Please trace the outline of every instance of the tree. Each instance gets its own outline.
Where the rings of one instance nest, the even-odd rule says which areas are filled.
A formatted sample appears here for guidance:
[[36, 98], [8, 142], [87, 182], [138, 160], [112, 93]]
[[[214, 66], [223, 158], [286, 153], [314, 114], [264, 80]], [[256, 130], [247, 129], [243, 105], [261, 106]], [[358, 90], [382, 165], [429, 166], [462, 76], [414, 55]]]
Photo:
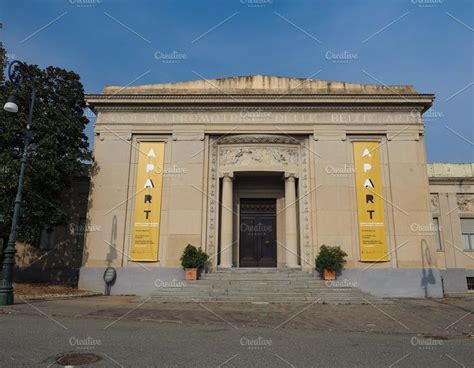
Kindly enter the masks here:
[[[68, 223], [70, 209], [65, 208], [60, 196], [70, 190], [72, 180], [75, 176], [87, 174], [92, 162], [92, 155], [87, 137], [83, 131], [88, 122], [84, 114], [85, 105], [84, 92], [79, 75], [74, 72], [51, 66], [41, 70], [37, 65], [27, 65], [28, 73], [35, 76], [37, 97], [35, 103], [31, 130], [33, 138], [28, 159], [23, 197], [23, 201], [18, 230], [18, 240], [36, 244], [42, 229], [47, 226]], [[31, 88], [24, 82], [17, 93], [19, 110], [16, 114], [6, 112], [2, 109], [0, 113], [0, 236], [6, 242], [10, 230], [12, 213], [18, 182], [21, 155], [23, 148], [23, 140], [31, 94]], [[5, 50], [0, 42], [0, 64], [2, 71], [0, 75], [0, 103], [3, 107], [14, 87], [11, 82], [6, 80], [5, 66], [6, 62]]]

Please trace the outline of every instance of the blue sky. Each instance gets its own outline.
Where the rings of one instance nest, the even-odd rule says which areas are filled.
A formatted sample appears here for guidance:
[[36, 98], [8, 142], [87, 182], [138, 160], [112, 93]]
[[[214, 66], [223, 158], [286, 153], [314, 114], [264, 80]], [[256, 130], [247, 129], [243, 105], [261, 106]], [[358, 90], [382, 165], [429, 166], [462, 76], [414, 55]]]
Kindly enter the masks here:
[[[87, 93], [100, 92], [105, 85], [135, 85], [199, 79], [198, 74], [207, 78], [259, 74], [308, 78], [318, 72], [315, 79], [368, 83], [413, 84], [419, 92], [436, 94], [436, 101], [426, 122], [426, 137], [428, 162], [474, 162], [473, 85], [473, 1], [450, 0], [322, 1], [256, 0], [183, 1], [44, 0], [40, 1], [2, 0], [0, 6], [1, 38], [11, 57], [44, 66], [52, 65], [75, 71], [80, 74]], [[159, 55], [173, 53], [182, 55], [175, 63], [165, 63]], [[350, 55], [344, 63], [337, 63], [330, 55], [345, 53]], [[92, 124], [86, 130], [92, 138]]]

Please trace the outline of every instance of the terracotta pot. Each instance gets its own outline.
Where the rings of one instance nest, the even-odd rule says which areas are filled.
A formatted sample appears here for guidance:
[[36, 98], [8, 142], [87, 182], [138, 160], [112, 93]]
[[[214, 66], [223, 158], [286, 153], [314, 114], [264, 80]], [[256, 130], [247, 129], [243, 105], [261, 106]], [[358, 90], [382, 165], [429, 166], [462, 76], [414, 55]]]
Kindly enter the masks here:
[[186, 268], [185, 271], [185, 279], [188, 280], [196, 280], [198, 279], [198, 275], [197, 268]]
[[323, 276], [324, 280], [336, 280], [336, 271], [332, 270], [323, 269]]

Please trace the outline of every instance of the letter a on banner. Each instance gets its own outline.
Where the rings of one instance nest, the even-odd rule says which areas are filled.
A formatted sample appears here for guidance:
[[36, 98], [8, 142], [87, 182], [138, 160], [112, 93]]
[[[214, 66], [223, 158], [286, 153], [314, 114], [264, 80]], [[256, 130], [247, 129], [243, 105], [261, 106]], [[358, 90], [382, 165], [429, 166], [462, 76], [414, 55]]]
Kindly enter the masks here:
[[140, 142], [138, 150], [138, 160], [136, 177], [135, 196], [135, 202], [132, 234], [131, 257], [132, 261], [158, 261], [159, 247], [159, 240], [161, 217], [161, 202], [163, 183], [163, 178], [164, 152], [165, 143], [161, 142]]
[[360, 261], [366, 261], [379, 262], [388, 261], [388, 248], [386, 234], [386, 226], [384, 220], [384, 210], [380, 156], [379, 142], [353, 142], [357, 204], [358, 219], [359, 227]]

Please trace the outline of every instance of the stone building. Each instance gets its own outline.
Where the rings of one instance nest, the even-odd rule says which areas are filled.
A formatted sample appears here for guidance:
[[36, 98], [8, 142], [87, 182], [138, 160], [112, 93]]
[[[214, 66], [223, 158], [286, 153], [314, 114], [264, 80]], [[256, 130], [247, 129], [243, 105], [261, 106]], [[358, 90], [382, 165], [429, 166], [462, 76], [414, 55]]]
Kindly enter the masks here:
[[474, 164], [434, 164], [428, 165], [428, 170], [431, 198], [431, 205], [433, 216], [433, 231], [435, 243], [437, 266], [441, 272], [445, 292], [449, 293], [464, 292], [468, 290], [468, 283], [470, 290], [474, 290]]
[[257, 75], [253, 76], [127, 87], [109, 85], [102, 94], [88, 95], [88, 105], [98, 114], [95, 129], [95, 157], [99, 170], [92, 180], [88, 217], [89, 225], [102, 231], [88, 232], [79, 287], [103, 291], [102, 276], [106, 267], [113, 266], [118, 271], [113, 293], [146, 295], [153, 292], [156, 280], [178, 280], [184, 278], [179, 257], [188, 243], [200, 246], [210, 255], [210, 271], [220, 268], [298, 268], [309, 273], [314, 272], [314, 260], [322, 244], [339, 245], [348, 255], [345, 269], [340, 277], [357, 282], [360, 288], [376, 295], [441, 297], [444, 292], [466, 291], [468, 278], [474, 276], [472, 221], [474, 184], [471, 165], [453, 170], [464, 171], [454, 175], [438, 165], [427, 168], [422, 115], [432, 104], [435, 95], [418, 93], [412, 86], [372, 85]]

